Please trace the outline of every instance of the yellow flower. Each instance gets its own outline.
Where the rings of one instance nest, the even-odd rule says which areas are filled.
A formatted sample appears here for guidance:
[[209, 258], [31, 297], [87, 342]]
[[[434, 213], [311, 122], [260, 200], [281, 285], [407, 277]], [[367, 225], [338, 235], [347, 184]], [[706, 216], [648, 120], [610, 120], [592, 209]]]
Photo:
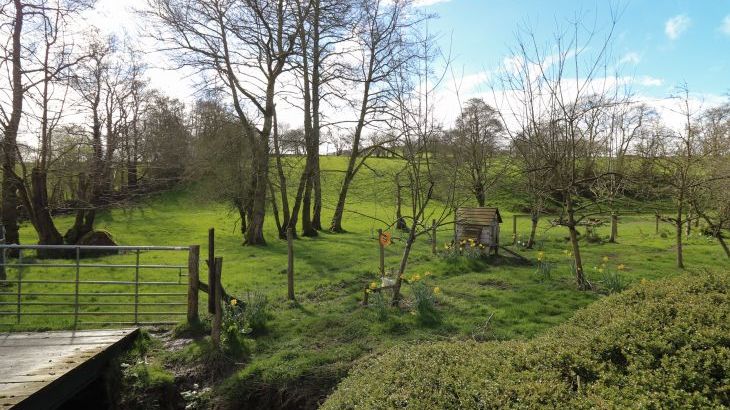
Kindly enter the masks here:
[[366, 289], [366, 293], [370, 294], [371, 292], [372, 294], [372, 290], [370, 289]]
[[234, 298], [233, 300], [232, 298], [230, 302], [231, 306], [236, 306], [238, 302], [237, 299]]
[[479, 244], [479, 248], [481, 249], [485, 249], [485, 245], [483, 244]]
[[429, 271], [428, 271], [424, 273], [424, 277], [427, 277], [432, 275], [433, 274]]
[[544, 252], [540, 251], [537, 255], [537, 259], [538, 261], [542, 261], [544, 258]]
[[450, 248], [449, 244], [444, 243], [446, 244], [444, 244], [444, 249], [448, 249], [447, 250]]
[[376, 289], [378, 286], [379, 285], [375, 282], [371, 282], [369, 286], [370, 289]]
[[609, 261], [609, 257], [608, 256], [604, 256], [602, 259], [603, 262], [605, 263]]
[[434, 287], [433, 292], [434, 294], [439, 295], [441, 293], [441, 289], [438, 287]]
[[623, 264], [619, 264], [617, 267], [618, 270], [621, 271], [625, 270], [625, 265]]
[[603, 273], [604, 271], [604, 269], [603, 268], [599, 268], [598, 271], [599, 273]]
[[411, 281], [415, 282], [416, 281], [420, 280], [421, 278], [422, 277], [418, 274], [414, 274], [411, 278]]

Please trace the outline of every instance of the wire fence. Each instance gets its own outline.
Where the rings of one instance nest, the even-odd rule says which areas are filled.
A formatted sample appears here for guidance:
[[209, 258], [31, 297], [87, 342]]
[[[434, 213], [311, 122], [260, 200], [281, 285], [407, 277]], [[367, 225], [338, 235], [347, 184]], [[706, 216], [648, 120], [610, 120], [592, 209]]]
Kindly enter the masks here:
[[[179, 323], [187, 313], [188, 297], [188, 257], [191, 247], [185, 246], [101, 246], [0, 244], [0, 326], [36, 328], [70, 328], [127, 325], [158, 325]], [[49, 259], [47, 255], [56, 255]]]

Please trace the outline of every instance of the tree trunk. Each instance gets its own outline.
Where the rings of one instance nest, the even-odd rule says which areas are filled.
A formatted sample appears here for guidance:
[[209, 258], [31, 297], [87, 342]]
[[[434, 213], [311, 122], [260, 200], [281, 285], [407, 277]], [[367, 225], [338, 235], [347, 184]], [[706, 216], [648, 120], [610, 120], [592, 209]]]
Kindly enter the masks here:
[[134, 162], [129, 162], [127, 166], [127, 190], [130, 192], [136, 192], [138, 185], [138, 179], [137, 166]]
[[5, 127], [2, 144], [3, 152], [2, 203], [2, 217], [5, 234], [5, 243], [12, 244], [19, 244], [19, 232], [17, 208], [18, 204], [17, 191], [17, 182], [15, 175], [17, 144], [17, 135], [22, 114], [23, 99], [22, 71], [21, 60], [22, 46], [21, 42], [24, 19], [24, 6], [20, 0], [14, 0], [15, 14], [12, 30], [12, 53], [11, 57], [12, 71], [12, 106], [9, 120]]
[[322, 203], [321, 181], [320, 168], [319, 154], [317, 154], [316, 159], [314, 163], [313, 176], [313, 182], [314, 200], [312, 220], [312, 228], [319, 231], [323, 230], [321, 221]]
[[539, 219], [539, 214], [535, 213], [534, 212], [531, 216], [531, 228], [527, 246], [528, 249], [532, 249], [534, 245], [535, 241], [536, 230], [538, 225]]
[[618, 230], [617, 226], [618, 224], [618, 216], [614, 211], [611, 216], [611, 231], [609, 241], [611, 243], [615, 243], [617, 238]]
[[[280, 239], [286, 239], [287, 232], [286, 231], [289, 226], [294, 225], [293, 229], [295, 229], [295, 222], [291, 222], [292, 215], [290, 213], [288, 198], [286, 176], [283, 169], [281, 158], [281, 154], [278, 136], [278, 126], [276, 123], [276, 116], [274, 116], [273, 135], [274, 152], [275, 156], [275, 163], [280, 187], [283, 222], [278, 222], [279, 215], [274, 204], [274, 212], [277, 219], [277, 226]], [[269, 184], [272, 197], [272, 201], [275, 201], [275, 193], [273, 187], [273, 185]], [[297, 235], [295, 231], [293, 235]]]
[[247, 228], [246, 217], [246, 213], [245, 209], [240, 202], [236, 204], [236, 208], [239, 214], [240, 222], [240, 230], [241, 234], [245, 239], [245, 235]]
[[391, 302], [393, 306], [398, 306], [401, 298], [400, 291], [402, 284], [402, 276], [404, 275], [413, 243], [415, 242], [417, 225], [414, 219], [413, 227], [412, 226], [408, 236], [401, 261], [399, 266], [398, 275], [397, 275], [393, 290], [393, 298]]
[[676, 259], [677, 267], [684, 270], [683, 253], [683, 237], [682, 239], [683, 231], [683, 218], [683, 208], [680, 201], [677, 213], [677, 218], [675, 222], [676, 234], [676, 244], [677, 250]]
[[312, 209], [312, 195], [313, 187], [311, 186], [312, 182], [312, 178], [307, 178], [306, 185], [304, 190], [304, 194], [302, 208], [302, 235], [308, 237], [314, 237], [318, 235], [317, 230], [313, 228], [310, 210]]
[[[350, 164], [349, 166], [342, 184], [335, 209], [330, 227], [330, 232], [339, 233], [345, 232], [342, 226], [342, 222], [346, 200], [350, 184], [354, 176], [351, 169]], [[354, 165], [354, 159], [351, 155], [350, 162]]]
[[717, 235], [717, 238], [727, 257], [730, 258], [730, 249], [724, 239], [721, 232], [720, 231]]
[[484, 207], [486, 202], [486, 195], [483, 184], [477, 183], [474, 188], [475, 188], [475, 195], [479, 207]]
[[568, 226], [570, 239], [573, 251], [575, 265], [576, 283], [579, 290], [586, 290], [590, 288], [590, 286], [585, 277], [582, 262], [578, 240], [578, 235], [573, 207], [572, 198], [568, 197], [567, 202]]
[[[63, 238], [54, 223], [49, 208], [47, 193], [47, 174], [38, 168], [34, 168], [31, 174], [32, 182], [32, 189], [30, 199], [31, 205], [28, 211], [31, 216], [33, 224], [38, 234], [39, 239], [38, 245], [59, 245], [63, 244]], [[60, 257], [59, 252], [38, 250], [38, 254], [39, 258], [43, 258]]]
[[399, 179], [399, 175], [396, 175], [395, 181], [396, 183], [396, 229], [401, 230], [407, 230], [407, 225], [402, 215], [402, 202], [401, 187]]
[[355, 167], [360, 154], [359, 146], [361, 137], [364, 127], [369, 105], [370, 95], [369, 91], [373, 81], [374, 63], [374, 58], [371, 58], [371, 62], [367, 68], [368, 72], [364, 84], [361, 104], [358, 121], [355, 129], [351, 152], [349, 157], [348, 164], [338, 198], [332, 221], [330, 225], [330, 231], [338, 233], [344, 232], [342, 225], [342, 220], [348, 192], [353, 179], [359, 167]]
[[[258, 137], [257, 142], [258, 146], [254, 148], [252, 184], [252, 192], [251, 205], [248, 217], [249, 225], [246, 234], [245, 244], [251, 246], [262, 245], [266, 245], [264, 234], [264, 226], [266, 210], [266, 201], [268, 186], [269, 150], [268, 142], [272, 127], [273, 115], [268, 115], [264, 122], [263, 130]], [[273, 101], [268, 101], [267, 105], [273, 113]]]

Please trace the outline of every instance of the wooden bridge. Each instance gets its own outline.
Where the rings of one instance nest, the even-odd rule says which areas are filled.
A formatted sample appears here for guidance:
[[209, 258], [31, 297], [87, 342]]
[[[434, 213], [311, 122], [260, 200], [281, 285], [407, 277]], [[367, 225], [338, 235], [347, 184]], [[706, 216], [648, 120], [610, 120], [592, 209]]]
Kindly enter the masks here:
[[131, 329], [10, 333], [0, 334], [0, 409], [52, 409], [58, 407], [77, 394], [93, 381], [97, 379], [109, 361], [132, 343], [139, 333], [137, 328]]
[[[176, 317], [186, 316], [189, 323], [198, 323], [198, 292], [208, 293], [208, 309], [213, 315], [211, 337], [219, 343], [222, 313], [221, 298], [231, 299], [220, 284], [222, 257], [214, 258], [213, 229], [209, 233], [209, 284], [199, 282], [199, 246], [57, 246], [0, 244], [0, 325], [7, 326], [11, 332], [0, 333], [0, 409], [53, 409], [61, 406], [98, 378], [111, 360], [129, 346], [139, 334], [138, 326], [180, 323]], [[37, 251], [47, 249], [75, 254], [73, 263], [23, 258], [23, 250]], [[161, 264], [150, 251], [187, 251], [187, 264]], [[75, 330], [44, 332], [16, 332], [12, 331], [45, 326], [44, 318], [56, 317]], [[98, 252], [133, 257], [133, 262], [92, 260], [82, 262], [83, 252]], [[88, 326], [103, 326], [106, 330], [78, 330]], [[17, 252], [17, 256], [8, 261], [7, 251]], [[142, 252], [150, 259], [152, 263], [140, 261]], [[136, 326], [132, 328], [109, 329], [110, 326]], [[104, 270], [109, 270], [108, 277], [99, 277]], [[96, 318], [85, 322], [84, 317]], [[41, 270], [34, 273], [31, 268]], [[145, 276], [142, 272], [153, 272]]]

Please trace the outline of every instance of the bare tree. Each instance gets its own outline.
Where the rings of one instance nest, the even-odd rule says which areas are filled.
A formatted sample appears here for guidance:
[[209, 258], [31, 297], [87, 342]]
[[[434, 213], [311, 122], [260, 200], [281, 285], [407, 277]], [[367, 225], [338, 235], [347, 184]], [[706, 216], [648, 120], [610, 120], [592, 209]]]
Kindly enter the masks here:
[[[435, 45], [434, 39], [426, 33], [416, 33], [417, 57], [411, 60], [408, 67], [401, 67], [394, 81], [395, 94], [392, 127], [399, 132], [398, 140], [402, 148], [403, 169], [398, 171], [397, 175], [407, 175], [409, 183], [405, 187], [411, 208], [410, 216], [402, 216], [406, 223], [408, 231], [393, 290], [392, 305], [398, 305], [401, 297], [401, 288], [412, 248], [418, 236], [431, 234], [433, 228], [445, 225], [459, 202], [458, 192], [455, 188], [458, 173], [451, 168], [451, 172], [438, 172], [437, 168], [444, 169], [445, 164], [436, 162], [432, 154], [434, 148], [443, 136], [442, 128], [435, 119], [434, 96], [442, 82], [450, 60], [443, 61], [441, 75], [435, 73], [434, 62], [441, 52]], [[434, 207], [432, 202], [437, 191], [441, 191], [443, 207]]]
[[587, 289], [591, 286], [585, 277], [581, 255], [577, 227], [592, 215], [600, 214], [607, 199], [600, 196], [599, 182], [612, 174], [597, 158], [605, 141], [604, 111], [613, 106], [626, 103], [626, 98], [610, 79], [617, 77], [610, 71], [610, 47], [617, 19], [612, 17], [602, 38], [597, 41], [600, 31], [595, 27], [586, 26], [580, 18], [570, 22], [567, 30], [556, 33], [553, 44], [540, 45], [535, 34], [526, 29], [518, 35], [516, 50], [505, 68], [501, 82], [502, 94], [500, 111], [510, 118], [504, 121], [516, 124], [509, 132], [515, 141], [519, 135], [529, 136], [528, 140], [542, 160], [527, 170], [536, 176], [548, 194], [544, 197], [560, 207], [561, 211], [554, 224], [568, 228], [576, 281], [578, 289]]
[[[67, 36], [68, 26], [72, 18], [89, 6], [88, 2], [70, 0], [66, 1], [50, 1], [13, 1], [14, 15], [6, 14], [6, 7], [2, 8], [2, 18], [12, 19], [6, 27], [10, 27], [12, 42], [11, 48], [4, 48], [5, 55], [0, 64], [7, 67], [11, 73], [9, 89], [12, 95], [9, 111], [4, 104], [0, 104], [0, 120], [3, 130], [3, 217], [8, 243], [18, 243], [17, 208], [20, 203], [26, 210], [31, 222], [38, 235], [39, 244], [61, 244], [63, 240], [53, 221], [48, 196], [48, 172], [54, 161], [52, 138], [65, 107], [68, 91], [68, 71], [84, 57], [72, 55], [74, 43]], [[37, 134], [37, 146], [29, 149], [25, 158], [17, 140], [20, 118], [24, 113], [29, 119], [29, 132]], [[48, 256], [40, 251], [39, 256]]]
[[294, 53], [303, 27], [302, 16], [308, 16], [309, 11], [300, 12], [298, 3], [292, 1], [244, 0], [239, 1], [225, 0], [206, 1], [202, 0], [149, 0], [150, 10], [146, 15], [158, 25], [155, 38], [167, 46], [167, 50], [173, 54], [180, 67], [191, 67], [203, 73], [211, 73], [223, 84], [231, 99], [233, 108], [242, 126], [251, 132], [245, 132], [251, 151], [251, 174], [244, 176], [250, 179], [250, 197], [242, 205], [247, 216], [248, 223], [244, 242], [249, 245], [265, 245], [263, 230], [269, 181], [268, 177], [270, 152], [269, 145], [275, 120], [275, 101], [278, 77], [291, 67], [289, 60]]
[[359, 4], [360, 15], [356, 29], [357, 59], [356, 69], [352, 78], [353, 85], [361, 92], [358, 98], [352, 101], [357, 113], [349, 157], [330, 227], [331, 232], [343, 232], [342, 221], [350, 185], [368, 157], [372, 155], [377, 146], [361, 147], [364, 131], [388, 117], [382, 113], [388, 109], [389, 102], [393, 100], [392, 79], [414, 53], [406, 33], [418, 23], [418, 18], [413, 18], [410, 9], [410, 0], [387, 1], [383, 0], [362, 0]]
[[480, 207], [484, 207], [487, 201], [487, 194], [499, 181], [506, 170], [507, 162], [498, 158], [499, 150], [498, 141], [503, 131], [503, 126], [499, 115], [494, 108], [488, 105], [483, 99], [474, 98], [467, 101], [456, 120], [455, 129], [447, 135], [446, 150], [446, 157], [453, 162], [452, 166], [459, 170], [462, 175], [460, 179], [475, 198]]

